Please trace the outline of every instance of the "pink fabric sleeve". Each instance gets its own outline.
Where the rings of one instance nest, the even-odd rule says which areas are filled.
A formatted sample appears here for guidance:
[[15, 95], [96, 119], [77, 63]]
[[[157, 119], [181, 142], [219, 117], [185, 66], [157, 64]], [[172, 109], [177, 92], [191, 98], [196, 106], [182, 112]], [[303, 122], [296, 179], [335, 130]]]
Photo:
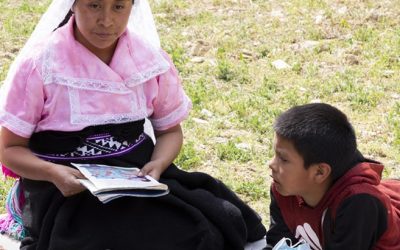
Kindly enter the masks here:
[[40, 121], [44, 103], [43, 83], [38, 71], [31, 60], [22, 62], [16, 74], [7, 81], [1, 88], [0, 103], [0, 125], [7, 128], [14, 133], [25, 138], [29, 138], [34, 131], [38, 122]]
[[153, 105], [154, 109], [153, 113], [150, 118], [150, 120], [155, 130], [162, 131], [177, 125], [185, 119], [188, 115], [192, 107], [192, 103], [185, 93], [182, 86], [178, 73], [172, 61], [166, 53], [162, 51], [164, 58], [168, 61], [170, 65], [170, 69], [166, 72], [157, 77], [158, 87], [158, 94], [153, 101]]

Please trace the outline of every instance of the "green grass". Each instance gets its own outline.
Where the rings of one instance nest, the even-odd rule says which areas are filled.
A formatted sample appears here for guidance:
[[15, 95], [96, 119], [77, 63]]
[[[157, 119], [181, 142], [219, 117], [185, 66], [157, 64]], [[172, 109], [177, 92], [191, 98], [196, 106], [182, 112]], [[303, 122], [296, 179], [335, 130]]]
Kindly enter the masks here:
[[[276, 116], [293, 105], [317, 101], [327, 102], [340, 108], [349, 116], [357, 132], [359, 148], [366, 155], [386, 164], [385, 177], [400, 177], [400, 7], [398, 0], [368, 1], [293, 0], [277, 1], [251, 0], [247, 1], [221, 0], [203, 1], [185, 0], [150, 0], [152, 5], [163, 48], [170, 54], [180, 73], [185, 90], [193, 102], [193, 109], [187, 121], [183, 123], [185, 140], [183, 149], [176, 163], [186, 170], [207, 172], [222, 180], [260, 213], [265, 223], [269, 223], [268, 212], [270, 178], [266, 162], [271, 158], [272, 124]], [[4, 80], [10, 63], [49, 1], [10, 1], [0, 0], [0, 37], [2, 46], [0, 52], [0, 80]], [[279, 59], [285, 61], [290, 67], [282, 70], [276, 69], [272, 63]], [[9, 188], [10, 182], [1, 185], [2, 205], [4, 191]]]

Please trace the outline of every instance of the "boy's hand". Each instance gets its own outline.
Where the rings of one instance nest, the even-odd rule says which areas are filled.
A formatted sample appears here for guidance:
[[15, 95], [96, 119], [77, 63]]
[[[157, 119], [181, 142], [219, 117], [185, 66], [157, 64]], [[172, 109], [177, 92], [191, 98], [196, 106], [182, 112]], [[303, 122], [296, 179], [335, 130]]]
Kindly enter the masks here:
[[156, 161], [151, 161], [144, 165], [144, 166], [140, 171], [138, 175], [141, 176], [149, 175], [154, 178], [154, 179], [159, 180], [161, 175], [163, 171], [163, 167], [162, 164]]
[[61, 165], [55, 165], [54, 168], [53, 174], [51, 178], [52, 183], [58, 188], [63, 195], [63, 196], [67, 197], [72, 196], [81, 192], [85, 190], [86, 188], [80, 183], [78, 179], [86, 179], [81, 173], [79, 170], [69, 167]]

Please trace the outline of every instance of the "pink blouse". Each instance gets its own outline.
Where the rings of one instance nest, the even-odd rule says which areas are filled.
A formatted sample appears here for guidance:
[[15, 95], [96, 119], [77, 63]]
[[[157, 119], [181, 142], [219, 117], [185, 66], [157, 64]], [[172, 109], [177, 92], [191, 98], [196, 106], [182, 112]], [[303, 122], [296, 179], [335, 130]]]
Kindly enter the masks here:
[[165, 130], [178, 124], [187, 117], [192, 106], [191, 102], [184, 92], [176, 69], [170, 59], [164, 51], [151, 47], [145, 43], [133, 34], [127, 31], [121, 36], [111, 62], [108, 66], [73, 38], [73, 17], [69, 23], [54, 32], [49, 39], [38, 44], [35, 50], [22, 60], [17, 73], [2, 85], [0, 100], [0, 124], [20, 136], [29, 138], [33, 132], [37, 132], [45, 130], [66, 131], [78, 131], [88, 126], [112, 123], [121, 123], [149, 118], [155, 130]]

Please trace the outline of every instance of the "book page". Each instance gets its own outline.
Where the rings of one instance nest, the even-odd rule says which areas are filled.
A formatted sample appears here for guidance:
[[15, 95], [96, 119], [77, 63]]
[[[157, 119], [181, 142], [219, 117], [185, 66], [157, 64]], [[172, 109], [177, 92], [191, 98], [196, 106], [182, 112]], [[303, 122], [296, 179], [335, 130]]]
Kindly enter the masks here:
[[138, 168], [128, 168], [113, 166], [94, 164], [72, 164], [79, 169], [82, 173], [95, 187], [99, 191], [111, 190], [118, 189], [132, 189], [136, 188], [145, 189], [158, 189], [165, 190], [169, 188], [166, 185], [158, 182], [150, 176], [138, 176], [139, 170]]
[[151, 198], [163, 196], [169, 193], [169, 190], [149, 190], [137, 189], [139, 190], [115, 191], [110, 192], [112, 193], [105, 192], [107, 193], [101, 193], [97, 195], [96, 195], [101, 202], [106, 203], [117, 198], [130, 196], [133, 197], [153, 197]]

